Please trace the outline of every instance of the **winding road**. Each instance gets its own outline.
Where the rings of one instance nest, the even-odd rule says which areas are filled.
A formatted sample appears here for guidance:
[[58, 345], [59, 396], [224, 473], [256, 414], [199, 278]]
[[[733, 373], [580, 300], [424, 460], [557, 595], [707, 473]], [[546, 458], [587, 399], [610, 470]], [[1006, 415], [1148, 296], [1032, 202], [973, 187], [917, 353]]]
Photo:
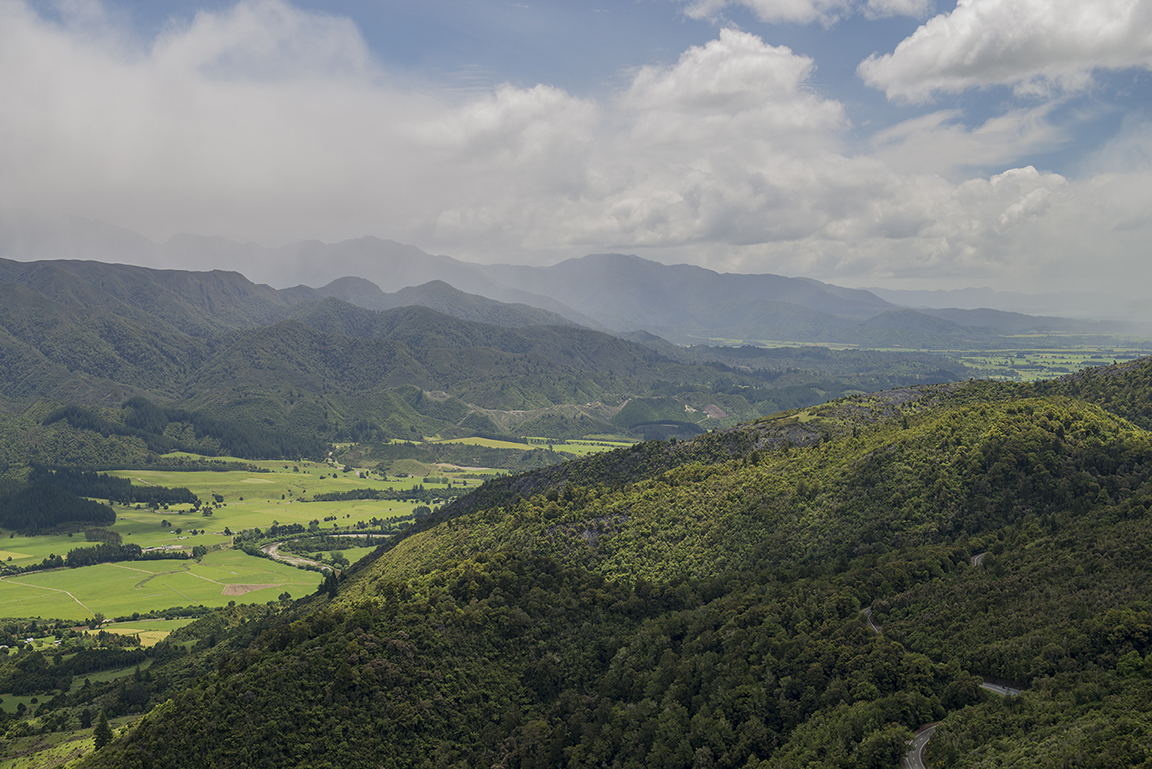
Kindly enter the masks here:
[[315, 566], [327, 571], [334, 571], [339, 575], [339, 571], [330, 566], [314, 560], [294, 555], [280, 553], [278, 548], [285, 543], [282, 541], [267, 544], [260, 547], [260, 550], [271, 558], [275, 560], [299, 567], [309, 565]]
[[901, 769], [928, 769], [923, 761], [923, 751], [937, 728], [937, 724], [933, 723], [923, 726], [915, 733], [908, 752], [901, 761]]
[[[923, 752], [938, 726], [934, 723], [923, 726], [915, 732], [908, 751], [901, 761], [901, 769], [928, 769], [923, 761]], [[989, 683], [981, 683], [979, 687], [1001, 696], [1015, 696], [1022, 693], [1022, 689], [1014, 687]], [[860, 610], [871, 630], [877, 634], [882, 634], [882, 630], [873, 620], [871, 607]], [[983, 553], [973, 558], [973, 563], [978, 566], [984, 554]]]

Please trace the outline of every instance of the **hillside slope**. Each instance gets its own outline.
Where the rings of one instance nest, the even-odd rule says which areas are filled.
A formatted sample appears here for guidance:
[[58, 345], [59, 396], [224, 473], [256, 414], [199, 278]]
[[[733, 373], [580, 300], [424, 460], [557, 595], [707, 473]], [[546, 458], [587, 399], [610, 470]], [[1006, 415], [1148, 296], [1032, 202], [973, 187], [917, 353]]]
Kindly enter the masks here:
[[[929, 721], [944, 721], [929, 751], [938, 766], [1075, 764], [1107, 757], [1114, 765], [1137, 766], [1151, 760], [1151, 647], [1146, 544], [1152, 531], [1152, 435], [1094, 403], [1021, 386], [972, 383], [858, 396], [679, 443], [650, 444], [508, 479], [441, 511], [438, 518], [357, 566], [340, 586], [217, 639], [212, 647], [156, 667], [146, 693], [159, 706], [125, 736], [83, 762], [90, 767], [178, 766], [371, 765], [890, 767], [896, 764], [914, 727]], [[1108, 373], [1110, 404], [1145, 398], [1150, 360]], [[977, 688], [982, 677], [1009, 679], [1026, 693], [1001, 701]], [[860, 613], [869, 606], [884, 632], [873, 632]], [[208, 637], [206, 626], [189, 628], [186, 638]]]

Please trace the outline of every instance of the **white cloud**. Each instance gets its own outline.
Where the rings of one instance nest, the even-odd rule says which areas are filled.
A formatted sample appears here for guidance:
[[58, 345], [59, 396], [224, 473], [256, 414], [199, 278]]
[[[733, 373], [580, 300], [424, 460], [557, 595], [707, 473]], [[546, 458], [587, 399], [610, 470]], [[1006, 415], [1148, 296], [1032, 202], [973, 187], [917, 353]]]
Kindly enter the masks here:
[[354, 24], [347, 19], [302, 11], [277, 0], [246, 0], [225, 13], [199, 12], [188, 27], [174, 27], [162, 36], [152, 51], [153, 64], [162, 71], [185, 74], [194, 72], [207, 77], [228, 80], [240, 78], [250, 81], [289, 81], [302, 78], [329, 77], [357, 78], [369, 76], [373, 70], [370, 53]]
[[[800, 201], [791, 188], [813, 172], [801, 158], [818, 153], [834, 154], [845, 120], [841, 104], [821, 98], [805, 89], [814, 62], [745, 32], [723, 30], [716, 41], [687, 50], [673, 67], [643, 67], [615, 101], [600, 108], [595, 131], [572, 136], [550, 156], [578, 159], [584, 175], [545, 196], [527, 196], [517, 186], [481, 190], [468, 208], [456, 207], [438, 218], [437, 235], [461, 243], [473, 242], [514, 221], [533, 247], [564, 242], [576, 244], [664, 245], [690, 243], [719, 238], [738, 242], [765, 236], [765, 219]], [[559, 106], [552, 116], [565, 125], [591, 126], [593, 121], [560, 117]]]
[[793, 23], [806, 24], [816, 22], [829, 26], [843, 18], [858, 13], [874, 18], [906, 15], [916, 18], [925, 17], [932, 7], [934, 0], [820, 0], [690, 0], [684, 13], [691, 18], [719, 19], [727, 7], [742, 6], [753, 12], [759, 20], [768, 23]]
[[929, 20], [888, 54], [871, 56], [858, 66], [858, 73], [868, 85], [884, 90], [889, 98], [924, 102], [938, 92], [956, 92], [993, 85], [1012, 85], [1020, 94], [1043, 94], [1084, 88], [1095, 69], [1151, 68], [1152, 60], [1152, 0], [960, 0], [953, 11]]
[[822, 141], [846, 122], [841, 104], [820, 98], [804, 88], [815, 66], [810, 58], [796, 55], [786, 47], [773, 47], [751, 34], [725, 28], [716, 41], [686, 51], [673, 68], [643, 67], [621, 100], [625, 110], [636, 117], [634, 135], [647, 141], [694, 143], [709, 137], [731, 141], [788, 144], [814, 134]]
[[1053, 150], [1069, 140], [1066, 131], [1054, 126], [1048, 118], [1058, 103], [1048, 102], [1036, 108], [1010, 110], [1004, 114], [991, 118], [981, 125], [970, 128], [959, 123], [962, 115], [958, 109], [941, 110], [914, 118], [878, 132], [872, 137], [871, 144], [876, 157], [883, 160], [893, 170], [909, 173], [928, 172], [949, 176], [969, 172], [970, 168], [1001, 167], [1017, 158]]

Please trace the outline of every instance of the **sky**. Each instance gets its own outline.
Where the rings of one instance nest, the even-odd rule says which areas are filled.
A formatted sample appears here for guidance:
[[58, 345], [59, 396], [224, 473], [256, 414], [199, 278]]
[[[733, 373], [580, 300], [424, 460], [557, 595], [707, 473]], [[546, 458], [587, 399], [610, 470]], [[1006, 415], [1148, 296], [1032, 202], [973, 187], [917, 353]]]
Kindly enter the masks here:
[[188, 232], [274, 246], [305, 238], [333, 242], [372, 234], [469, 261], [547, 264], [590, 253], [619, 252], [724, 271], [807, 276], [841, 285], [923, 289], [979, 286], [1021, 292], [1096, 291], [1143, 303], [1152, 279], [1152, 0], [412, 0], [198, 0], [0, 0], [0, 210], [87, 218], [134, 230], [158, 242]]

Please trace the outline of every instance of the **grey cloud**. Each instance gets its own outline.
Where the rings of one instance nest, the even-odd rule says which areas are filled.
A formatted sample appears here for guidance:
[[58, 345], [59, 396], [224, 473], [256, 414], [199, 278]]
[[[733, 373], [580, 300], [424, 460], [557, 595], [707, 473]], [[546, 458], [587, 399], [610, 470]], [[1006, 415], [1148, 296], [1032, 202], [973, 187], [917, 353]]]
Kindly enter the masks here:
[[[0, 166], [4, 171], [0, 207], [72, 214], [122, 225], [162, 242], [183, 231], [275, 245], [311, 237], [331, 242], [375, 234], [468, 259], [549, 258], [603, 250], [638, 250], [675, 260], [836, 279], [848, 275], [934, 274], [1021, 282], [1108, 278], [1129, 285], [1152, 277], [1140, 257], [1141, 213], [1152, 209], [1146, 170], [1114, 169], [1072, 181], [1026, 168], [974, 179], [954, 172], [962, 164], [995, 162], [1010, 170], [1016, 155], [1060, 140], [1039, 113], [1011, 112], [976, 129], [960, 129], [947, 112], [882, 133], [871, 151], [851, 156], [844, 147], [845, 106], [816, 92], [810, 81], [815, 61], [743, 31], [723, 30], [706, 45], [692, 47], [670, 66], [641, 68], [626, 87], [604, 100], [583, 99], [549, 85], [502, 87], [461, 97], [404, 84], [372, 61], [357, 30], [345, 20], [300, 11], [282, 2], [251, 2], [168, 29], [158, 40], [127, 42], [115, 33], [81, 32], [47, 23], [23, 2], [0, 0]], [[931, 145], [947, 160], [939, 168], [899, 162]]]

